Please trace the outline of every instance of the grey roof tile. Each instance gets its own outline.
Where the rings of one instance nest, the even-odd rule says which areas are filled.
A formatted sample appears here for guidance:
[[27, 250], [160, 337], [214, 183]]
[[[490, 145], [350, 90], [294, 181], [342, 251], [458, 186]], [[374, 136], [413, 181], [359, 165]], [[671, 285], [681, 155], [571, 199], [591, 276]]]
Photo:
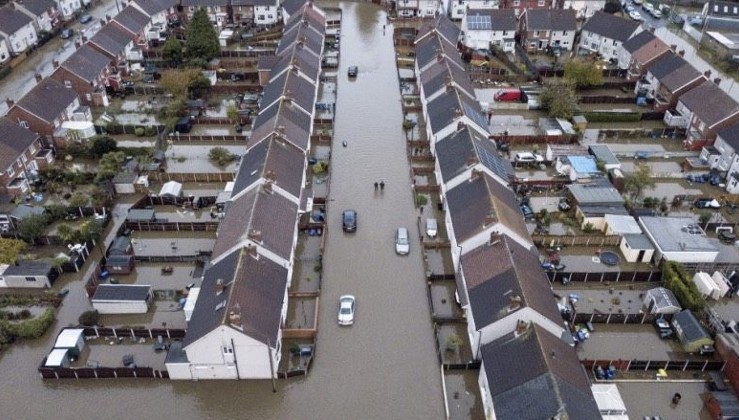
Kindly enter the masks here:
[[0, 119], [0, 171], [5, 171], [14, 164], [21, 154], [25, 152], [39, 137], [39, 135], [6, 119]]
[[474, 99], [475, 95], [474, 88], [468, 74], [464, 70], [459, 68], [453, 60], [445, 56], [442, 60], [434, 63], [420, 74], [420, 80], [424, 93], [427, 98], [447, 85], [452, 83], [463, 90], [470, 98]]
[[93, 44], [112, 57], [117, 57], [123, 53], [127, 45], [132, 42], [133, 36], [117, 25], [106, 24], [90, 39], [89, 43]]
[[426, 38], [417, 43], [415, 49], [416, 59], [419, 69], [423, 69], [429, 64], [436, 60], [440, 60], [445, 57], [450, 60], [461, 69], [466, 69], [465, 65], [461, 58], [459, 53], [455, 47], [443, 41], [442, 38], [437, 35], [433, 35]]
[[588, 31], [602, 36], [611, 39], [623, 42], [626, 42], [631, 36], [640, 26], [639, 22], [627, 19], [599, 11], [598, 11], [582, 26], [582, 31]]
[[527, 9], [525, 15], [527, 30], [540, 30], [563, 31], [575, 31], [577, 27], [576, 12], [574, 9]]
[[118, 24], [135, 35], [142, 33], [146, 25], [150, 23], [150, 18], [135, 7], [130, 5], [121, 10], [113, 19], [113, 22]]
[[235, 181], [232, 195], [235, 196], [260, 179], [270, 176], [274, 178], [274, 185], [282, 188], [295, 197], [300, 197], [305, 167], [305, 156], [301, 150], [288, 142], [273, 136], [268, 139], [258, 143], [247, 152], [242, 159]]
[[443, 181], [445, 183], [465, 172], [472, 166], [480, 163], [489, 169], [503, 180], [508, 182], [514, 175], [514, 171], [510, 162], [500, 157], [493, 141], [468, 128], [464, 127], [436, 143], [436, 153]]
[[177, 6], [177, 0], [133, 0], [147, 15], [152, 16], [160, 12], [165, 11], [169, 9]]
[[461, 31], [457, 25], [453, 22], [445, 14], [441, 14], [437, 17], [432, 19], [425, 19], [420, 28], [416, 38], [416, 42], [431, 35], [438, 34], [446, 41], [455, 47], [459, 40]]
[[496, 416], [499, 420], [538, 420], [557, 417], [565, 417], [572, 420], [587, 420], [601, 418], [600, 412], [590, 389], [590, 382], [573, 348], [534, 323], [526, 332], [517, 336], [511, 333], [482, 347], [482, 358]]
[[695, 115], [710, 128], [711, 127], [728, 117], [739, 114], [739, 105], [736, 101], [713, 82], [707, 81], [702, 84], [692, 89], [681, 96], [680, 101]]
[[312, 113], [315, 105], [316, 95], [316, 86], [312, 83], [301, 76], [295, 71], [290, 71], [283, 73], [270, 81], [270, 83], [263, 89], [262, 106], [268, 107], [280, 99], [289, 97], [299, 106], [308, 113]]
[[739, 151], [739, 122], [732, 125], [723, 129], [718, 132], [718, 136], [720, 137], [736, 151]]
[[60, 65], [63, 68], [78, 76], [78, 77], [87, 82], [92, 82], [97, 80], [110, 63], [110, 58], [86, 44], [79, 48]]
[[23, 13], [8, 6], [0, 8], [0, 31], [8, 35], [12, 35], [24, 26], [32, 22], [32, 19]]
[[111, 284], [102, 284], [97, 287], [92, 299], [93, 302], [103, 300], [107, 301], [111, 300], [120, 301], [138, 301], [145, 300], [148, 298], [151, 291], [151, 286], [145, 285], [133, 285]]
[[66, 110], [78, 97], [77, 93], [55, 80], [47, 78], [43, 80], [17, 102], [16, 106], [20, 107], [33, 114], [45, 121], [50, 123]]
[[258, 114], [253, 124], [252, 134], [246, 146], [251, 147], [274, 133], [278, 133], [285, 139], [304, 151], [308, 149], [310, 140], [310, 135], [312, 124], [312, 114], [307, 114], [292, 103], [288, 102], [283, 99], [263, 110]]
[[53, 0], [24, 0], [20, 1], [16, 1], [15, 3], [18, 8], [23, 8], [37, 16], [41, 16], [45, 12], [50, 9], [56, 7], [56, 2]]

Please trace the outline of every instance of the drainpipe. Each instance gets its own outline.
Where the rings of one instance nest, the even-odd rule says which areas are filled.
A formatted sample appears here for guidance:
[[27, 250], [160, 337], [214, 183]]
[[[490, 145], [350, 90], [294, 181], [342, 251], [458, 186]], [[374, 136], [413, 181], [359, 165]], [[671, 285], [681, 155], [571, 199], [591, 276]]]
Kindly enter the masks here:
[[478, 344], [476, 353], [475, 358], [477, 360], [481, 359], [480, 358], [481, 339], [481, 332], [482, 331], [478, 330]]
[[234, 361], [234, 365], [236, 369], [237, 374], [237, 378], [241, 379], [240, 378], [240, 374], [238, 365], [237, 360], [235, 348], [235, 344], [233, 339], [231, 339], [231, 347], [233, 351]]
[[272, 352], [271, 341], [269, 338], [267, 338], [268, 350], [269, 359], [270, 363], [270, 374], [272, 382], [272, 387], [273, 393], [277, 393], [276, 384], [274, 370], [274, 365]]

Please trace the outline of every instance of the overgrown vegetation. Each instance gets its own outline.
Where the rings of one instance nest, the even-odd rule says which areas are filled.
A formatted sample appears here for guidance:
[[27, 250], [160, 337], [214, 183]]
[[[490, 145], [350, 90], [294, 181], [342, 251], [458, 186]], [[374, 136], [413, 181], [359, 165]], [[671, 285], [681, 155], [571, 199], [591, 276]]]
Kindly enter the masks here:
[[33, 243], [43, 235], [49, 223], [48, 218], [45, 214], [33, 214], [26, 217], [19, 222], [17, 227], [19, 236], [28, 243]]
[[217, 34], [204, 8], [200, 8], [195, 11], [187, 29], [185, 47], [185, 55], [189, 60], [192, 65], [197, 65], [204, 64], [220, 55], [220, 46]]
[[0, 238], [0, 263], [7, 264], [14, 264], [20, 254], [26, 247], [26, 243], [20, 240], [3, 238]]
[[636, 165], [634, 171], [626, 176], [625, 179], [624, 188], [630, 195], [632, 202], [636, 202], [642, 196], [645, 189], [650, 188], [654, 188], [655, 184], [655, 181], [652, 175], [650, 166], [646, 165]]
[[602, 122], [639, 122], [642, 118], [642, 114], [637, 112], [587, 112], [583, 114], [587, 121], [591, 123]]
[[84, 312], [79, 316], [78, 321], [80, 325], [85, 326], [92, 326], [97, 325], [99, 318], [99, 314], [97, 310], [90, 310]]
[[572, 88], [579, 89], [603, 85], [602, 69], [598, 68], [595, 62], [589, 61], [585, 61], [581, 59], [573, 59], [568, 61], [564, 65], [564, 78]]
[[214, 147], [210, 149], [208, 156], [209, 161], [220, 167], [224, 167], [233, 162], [239, 157], [226, 149], [222, 147]]
[[577, 109], [577, 99], [575, 93], [575, 89], [568, 83], [560, 81], [552, 81], [546, 83], [541, 93], [540, 98], [542, 107], [547, 111], [549, 116], [555, 118], [560, 118], [569, 119], [574, 115]]
[[681, 264], [669, 261], [665, 261], [662, 266], [662, 278], [665, 287], [673, 292], [683, 308], [692, 310], [694, 312], [701, 311], [705, 305], [705, 300], [701, 295], [697, 287], [691, 280]]

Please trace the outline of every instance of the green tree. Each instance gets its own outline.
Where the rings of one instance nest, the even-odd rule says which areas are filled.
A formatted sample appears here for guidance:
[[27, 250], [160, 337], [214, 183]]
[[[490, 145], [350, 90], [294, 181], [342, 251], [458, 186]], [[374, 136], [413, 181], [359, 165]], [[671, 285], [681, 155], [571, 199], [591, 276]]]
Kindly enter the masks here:
[[227, 109], [227, 116], [231, 122], [238, 122], [239, 120], [239, 115], [237, 107], [234, 105], [229, 105]]
[[59, 224], [56, 229], [56, 236], [61, 240], [66, 243], [75, 242], [75, 238], [77, 234], [77, 231], [67, 224]]
[[26, 241], [32, 243], [43, 235], [48, 225], [48, 220], [45, 215], [33, 214], [21, 220], [18, 226], [18, 234]]
[[540, 99], [542, 107], [548, 111], [549, 116], [556, 118], [561, 118], [568, 119], [573, 116], [577, 108], [577, 100], [574, 89], [566, 83], [558, 82], [552, 82], [545, 85], [541, 92]]
[[183, 47], [181, 41], [177, 39], [174, 35], [171, 35], [166, 41], [162, 47], [162, 56], [165, 61], [169, 62], [169, 66], [175, 67], [182, 63], [183, 59]]
[[13, 264], [17, 261], [18, 255], [26, 248], [26, 243], [20, 240], [12, 239], [0, 238], [0, 263], [7, 264]]
[[92, 157], [97, 159], [101, 157], [105, 154], [112, 151], [116, 151], [118, 148], [116, 140], [110, 137], [105, 136], [101, 136], [94, 139], [90, 147], [90, 153]]
[[84, 241], [90, 240], [95, 241], [99, 240], [102, 235], [104, 228], [102, 222], [99, 220], [93, 219], [89, 219], [81, 223], [79, 230], [80, 239]]
[[713, 216], [710, 212], [706, 211], [704, 211], [699, 214], [699, 223], [705, 227], [710, 221]]
[[233, 154], [226, 149], [222, 147], [215, 147], [210, 149], [208, 157], [209, 157], [209, 160], [218, 166], [223, 167], [234, 161], [236, 159], [236, 155]]
[[576, 89], [594, 86], [598, 86], [603, 84], [602, 70], [598, 68], [595, 62], [586, 61], [578, 59], [573, 59], [566, 62], [564, 66], [564, 78]]
[[187, 29], [185, 46], [186, 50], [186, 57], [190, 59], [196, 59], [208, 61], [220, 55], [220, 46], [217, 34], [207, 15], [205, 9], [201, 8], [195, 11]]
[[624, 189], [630, 194], [632, 201], [636, 202], [643, 194], [644, 190], [648, 188], [653, 188], [655, 185], [655, 180], [652, 178], [651, 169], [648, 165], [639, 164], [641, 165], [636, 165], [635, 170], [630, 174], [625, 177]]
[[125, 152], [120, 151], [106, 153], [100, 160], [98, 166], [98, 171], [95, 177], [95, 182], [102, 182], [113, 178], [119, 172], [122, 165], [125, 160]]
[[166, 92], [170, 93], [173, 97], [179, 99], [186, 98], [191, 81], [201, 72], [196, 69], [173, 69], [171, 70], [166, 70], [162, 72], [159, 84]]
[[70, 207], [87, 207], [89, 203], [90, 197], [88, 194], [81, 191], [77, 191], [68, 199], [68, 203]]

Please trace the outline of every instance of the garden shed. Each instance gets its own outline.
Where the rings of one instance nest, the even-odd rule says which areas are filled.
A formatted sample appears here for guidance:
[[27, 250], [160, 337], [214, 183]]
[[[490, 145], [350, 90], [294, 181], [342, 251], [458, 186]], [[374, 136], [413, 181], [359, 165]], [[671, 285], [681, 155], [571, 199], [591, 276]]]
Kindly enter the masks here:
[[59, 276], [59, 273], [51, 262], [46, 260], [36, 260], [24, 261], [22, 260], [13, 265], [4, 265], [0, 266], [0, 287], [19, 288], [49, 288]]
[[105, 268], [112, 274], [130, 274], [135, 268], [135, 256], [132, 254], [122, 254], [120, 255], [110, 255], [106, 260]]
[[682, 309], [677, 299], [671, 291], [663, 287], [657, 287], [647, 291], [644, 298], [644, 306], [648, 313], [657, 314], [674, 314], [680, 312]]
[[619, 245], [619, 249], [622, 253], [626, 261], [630, 263], [636, 263], [640, 262], [645, 263], [649, 263], [653, 257], [655, 248], [646, 235], [642, 234], [623, 234]]
[[108, 251], [108, 255], [126, 255], [133, 254], [133, 248], [130, 237], [122, 235], [115, 238], [110, 247]]
[[138, 178], [137, 173], [125, 171], [117, 174], [112, 180], [113, 185], [117, 194], [131, 194], [135, 193], [135, 185]]
[[126, 219], [127, 221], [146, 222], [154, 222], [156, 219], [156, 215], [154, 209], [129, 209]]
[[160, 191], [159, 196], [175, 197], [180, 197], [182, 194], [182, 184], [178, 182], [174, 181], [167, 181], [162, 187]]
[[54, 345], [54, 349], [63, 349], [68, 350], [69, 356], [73, 357], [77, 356], [81, 353], [85, 346], [84, 330], [81, 328], [65, 328], [58, 335]]
[[121, 314], [144, 313], [148, 312], [148, 307], [149, 303], [152, 299], [152, 287], [149, 285], [131, 285], [109, 284], [103, 284], [98, 286], [91, 300], [94, 308], [101, 314]]
[[54, 348], [50, 353], [46, 360], [45, 367], [67, 368], [70, 364], [69, 355], [67, 349], [62, 349]]
[[684, 310], [674, 315], [672, 319], [671, 323], [684, 350], [689, 353], [694, 353], [699, 351], [701, 346], [707, 345], [712, 346], [714, 342], [710, 335], [690, 310]]

